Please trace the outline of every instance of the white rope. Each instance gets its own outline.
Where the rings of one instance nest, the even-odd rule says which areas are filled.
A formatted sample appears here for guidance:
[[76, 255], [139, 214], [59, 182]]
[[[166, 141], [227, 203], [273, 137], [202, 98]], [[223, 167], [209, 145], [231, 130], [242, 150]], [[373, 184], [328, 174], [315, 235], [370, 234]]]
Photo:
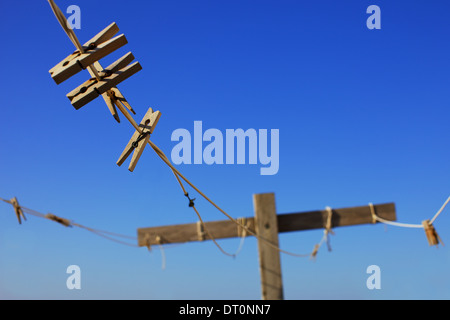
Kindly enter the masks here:
[[423, 225], [409, 224], [395, 222], [386, 220], [376, 215], [375, 210], [373, 203], [369, 203], [369, 205], [373, 219], [385, 224], [399, 227], [412, 228], [419, 228], [423, 229], [424, 228]]
[[386, 220], [377, 216], [376, 219], [380, 222], [385, 224], [399, 227], [410, 228], [414, 228], [423, 229], [423, 225], [416, 224], [412, 224], [400, 223]]
[[437, 218], [443, 211], [444, 209], [450, 201], [450, 197], [448, 197], [448, 198], [444, 204], [436, 214], [430, 221], [430, 222], [432, 225]]
[[327, 247], [329, 252], [331, 252], [332, 251], [329, 234], [335, 235], [332, 229], [332, 216], [333, 212], [331, 207], [326, 207], [326, 209], [328, 213], [326, 224], [324, 230], [324, 234], [321, 240], [318, 244], [316, 244], [311, 254], [310, 255], [310, 259], [315, 260], [319, 250], [325, 242], [327, 243]]
[[326, 226], [324, 232], [324, 236], [321, 242], [326, 242], [327, 244], [328, 251], [330, 252], [332, 251], [329, 234], [335, 235], [332, 229], [332, 216], [333, 212], [331, 207], [326, 207], [328, 214]]
[[246, 228], [242, 228], [238, 225], [238, 235], [241, 238], [239, 246], [235, 254], [234, 255], [235, 257], [239, 255], [241, 252], [244, 246], [246, 237], [247, 237], [247, 233], [246, 229], [247, 227], [248, 229], [247, 220], [246, 218], [238, 218], [237, 220], [241, 226], [242, 225], [246, 227]]
[[[398, 227], [411, 228], [424, 229], [424, 226], [421, 224], [412, 224], [400, 223], [386, 220], [376, 215], [374, 207], [372, 203], [368, 203], [371, 210], [372, 217], [378, 221], [387, 225], [390, 225]], [[430, 224], [433, 224], [438, 217], [443, 211], [450, 201], [450, 197], [449, 197], [440, 209], [433, 218], [433, 219], [430, 220]]]

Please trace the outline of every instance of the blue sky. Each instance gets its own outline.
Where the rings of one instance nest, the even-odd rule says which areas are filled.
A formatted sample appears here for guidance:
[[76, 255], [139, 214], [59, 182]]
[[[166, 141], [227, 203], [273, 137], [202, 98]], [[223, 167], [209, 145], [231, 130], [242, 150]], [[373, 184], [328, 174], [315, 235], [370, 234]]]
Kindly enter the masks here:
[[[449, 103], [450, 44], [446, 40], [450, 30], [449, 3], [441, 1], [246, 1], [56, 1], [62, 10], [73, 4], [81, 7], [82, 29], [75, 32], [83, 43], [115, 20], [130, 44], [103, 60], [105, 65], [131, 50], [144, 69], [118, 86], [137, 112], [136, 121], [140, 121], [150, 106], [163, 112], [152, 139], [168, 156], [175, 145], [171, 140], [172, 131], [181, 128], [193, 131], [194, 121], [202, 121], [204, 129], [280, 129], [280, 170], [276, 176], [260, 176], [260, 165], [182, 165], [177, 168], [235, 218], [253, 215], [252, 194], [275, 192], [279, 214], [395, 201], [399, 222], [416, 223], [431, 218], [450, 194]], [[65, 95], [90, 77], [84, 71], [57, 87], [47, 71], [75, 50], [52, 13], [46, 0], [27, 2], [0, 2], [0, 32], [3, 39], [0, 132], [0, 198], [18, 197], [22, 205], [44, 213], [50, 212], [94, 228], [135, 236], [137, 228], [197, 222], [171, 172], [148, 147], [133, 174], [115, 163], [134, 131], [124, 118], [119, 126], [99, 98], [76, 112]], [[211, 242], [179, 245], [166, 249], [167, 269], [162, 271], [160, 250], [135, 249], [113, 243], [79, 229], [66, 229], [54, 223], [32, 217], [20, 227], [10, 206], [0, 203], [0, 299], [257, 299], [261, 297], [256, 240], [249, 237], [236, 260], [222, 255]], [[423, 230], [370, 226], [336, 228], [331, 253], [322, 249], [316, 262], [281, 255], [285, 297], [289, 299], [450, 299], [449, 247], [429, 248]], [[321, 230], [279, 235], [281, 248], [301, 253], [309, 252], [322, 236]], [[76, 264], [82, 268], [82, 291], [69, 291], [66, 287], [66, 267]], [[366, 288], [366, 267], [379, 264], [382, 274], [382, 290], [371, 291]], [[368, 30], [366, 8], [374, 3], [381, 8], [382, 30]], [[223, 216], [190, 190], [205, 221], [224, 220]], [[445, 243], [450, 241], [450, 215], [447, 209], [434, 224]], [[226, 250], [233, 251], [239, 246], [239, 239], [220, 241]]]

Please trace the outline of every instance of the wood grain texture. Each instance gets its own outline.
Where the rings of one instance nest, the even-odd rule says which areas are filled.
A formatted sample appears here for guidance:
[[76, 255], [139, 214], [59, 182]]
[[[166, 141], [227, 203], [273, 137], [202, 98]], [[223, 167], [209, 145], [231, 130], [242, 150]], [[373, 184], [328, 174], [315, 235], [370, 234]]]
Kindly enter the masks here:
[[426, 220], [422, 222], [422, 224], [424, 228], [428, 242], [430, 246], [437, 246], [440, 244], [441, 240], [436, 230], [429, 220]]
[[85, 48], [85, 53], [75, 52], [55, 66], [49, 71], [54, 81], [58, 84], [63, 82], [84, 69], [123, 46], [127, 44], [127, 39], [123, 34], [92, 48]]
[[[156, 239], [160, 235], [162, 244], [182, 243], [198, 241], [197, 223], [187, 224], [137, 229], [139, 246], [155, 245], [159, 244]], [[277, 216], [278, 228], [279, 233], [318, 229], [323, 229], [329, 212], [326, 209], [302, 213], [280, 214]], [[360, 206], [347, 208], [333, 209], [332, 224], [333, 228], [365, 224], [372, 224], [372, 218], [369, 206]], [[205, 222], [206, 226], [213, 236], [217, 239], [235, 238], [240, 236], [239, 227], [233, 222], [229, 220], [222, 220], [224, 221]], [[394, 202], [386, 204], [379, 204], [374, 206], [377, 215], [382, 218], [389, 221], [396, 221], [396, 211]], [[253, 216], [246, 219], [250, 230], [255, 231], [255, 224]], [[204, 240], [210, 240], [207, 234]]]
[[83, 84], [77, 88], [71, 91], [67, 96], [71, 102], [75, 109], [79, 109], [99, 96], [105, 93], [116, 85], [130, 77], [142, 69], [142, 68], [138, 61], [120, 70], [113, 73], [109, 76], [105, 77], [100, 80], [94, 78], [90, 79]]
[[[119, 71], [127, 66], [135, 59], [132, 53], [130, 52], [125, 55], [109, 66], [105, 69], [102, 70], [98, 68], [96, 69], [100, 71], [99, 76], [103, 78], [108, 76], [115, 72]], [[96, 65], [96, 67], [98, 66], [100, 65]]]
[[115, 35], [119, 32], [119, 28], [115, 22], [113, 22], [103, 30], [100, 32], [94, 37], [84, 44], [84, 47], [95, 46], [97, 46], [109, 40]]
[[[260, 268], [262, 295], [262, 300], [283, 300], [283, 286], [281, 270], [281, 265], [280, 252], [275, 248], [279, 247], [277, 217], [275, 203], [275, 196], [272, 192], [268, 194], [260, 194], [254, 195], [254, 200], [255, 220], [256, 232], [259, 238], [263, 238], [264, 240], [258, 239], [259, 266]], [[276, 247], [270, 246], [269, 243]]]
[[[197, 222], [192, 224], [177, 225], [149, 228], [144, 228], [138, 229], [138, 242], [139, 246], [145, 247], [148, 245], [154, 245], [158, 244], [157, 237], [160, 236], [161, 240], [161, 244], [181, 243], [199, 241]], [[239, 236], [238, 226], [231, 221], [227, 220], [225, 221], [205, 222], [206, 227], [216, 239], [234, 238]], [[248, 225], [250, 230], [254, 231], [254, 218], [249, 218]], [[208, 234], [204, 235], [205, 240], [211, 240]]]
[[[150, 135], [146, 135], [145, 138], [138, 142], [139, 138], [141, 135], [140, 131], [135, 131], [133, 135], [120, 157], [117, 163], [118, 166], [121, 166], [128, 157], [133, 153], [129, 168], [129, 171], [133, 172], [142, 154], [150, 139]], [[150, 107], [146, 114], [142, 120], [139, 126], [142, 130], [142, 134], [147, 133], [152, 134], [155, 128], [158, 123], [162, 113], [158, 111], [154, 112]], [[137, 146], [134, 145], [137, 141]]]
[[[318, 210], [313, 212], [286, 214], [278, 216], [279, 233], [316, 229], [321, 229], [325, 226], [328, 216], [328, 210]], [[366, 224], [372, 224], [372, 216], [369, 206], [360, 206], [358, 207], [354, 207], [339, 209], [332, 209], [333, 213], [332, 218], [332, 224], [333, 228], [338, 227]], [[396, 212], [394, 203], [390, 203], [388, 204], [382, 204], [374, 206], [376, 214], [383, 219], [391, 221], [396, 221]]]

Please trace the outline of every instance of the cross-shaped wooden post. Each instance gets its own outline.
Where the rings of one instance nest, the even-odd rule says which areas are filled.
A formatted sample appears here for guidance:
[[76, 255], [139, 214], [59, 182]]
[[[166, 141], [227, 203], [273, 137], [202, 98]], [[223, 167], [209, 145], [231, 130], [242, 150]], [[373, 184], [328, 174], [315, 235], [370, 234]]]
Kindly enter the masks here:
[[[321, 210], [301, 213], [283, 214], [276, 214], [275, 197], [274, 193], [254, 195], [254, 203], [255, 217], [243, 219], [247, 228], [265, 240], [258, 239], [259, 259], [263, 300], [280, 300], [284, 299], [283, 292], [280, 252], [273, 245], [278, 246], [278, 233], [319, 229], [324, 229], [329, 215], [329, 210]], [[210, 240], [208, 234], [199, 235], [198, 223], [178, 225], [138, 229], [138, 244], [142, 247], [157, 245], [192, 242]], [[377, 223], [374, 219], [370, 206], [361, 206], [338, 209], [332, 209], [332, 217], [331, 224], [332, 228]], [[234, 222], [229, 220], [206, 222], [205, 226], [215, 239], [242, 237], [242, 228]], [[376, 205], [373, 207], [377, 216], [389, 221], [396, 221], [396, 211], [394, 203]]]

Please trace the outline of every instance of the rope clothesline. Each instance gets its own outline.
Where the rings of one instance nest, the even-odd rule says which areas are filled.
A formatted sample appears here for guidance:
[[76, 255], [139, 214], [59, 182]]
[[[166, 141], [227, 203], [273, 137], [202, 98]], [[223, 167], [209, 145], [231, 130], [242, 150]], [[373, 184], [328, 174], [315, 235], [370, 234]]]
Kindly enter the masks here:
[[[198, 188], [175, 168], [161, 149], [148, 138], [148, 143], [165, 164], [171, 169], [183, 192], [183, 194], [189, 198], [189, 195], [184, 186], [182, 180], [183, 180], [199, 194], [225, 216], [239, 227], [249, 234], [264, 242], [269, 246], [281, 253], [297, 257], [308, 257], [317, 254], [318, 247], [316, 246], [312, 254], [298, 254], [283, 250], [266, 239], [260, 236], [232, 217], [207, 196]], [[82, 52], [83, 49], [74, 32], [67, 26], [67, 22], [63, 15], [53, 0], [48, 0], [56, 17], [76, 48]], [[195, 206], [193, 200], [189, 199], [190, 203], [189, 207], [193, 209], [198, 217], [203, 229], [222, 253], [229, 256], [236, 256], [223, 250], [223, 249], [217, 242], [204, 223], [202, 218]], [[125, 107], [125, 106], [119, 103], [117, 105], [118, 108], [139, 134], [144, 135], [143, 129], [139, 126]], [[97, 79], [99, 79], [98, 72], [96, 65], [90, 65], [89, 70]], [[328, 234], [330, 230], [326, 229], [326, 233], [324, 239], [326, 239], [329, 246]]]
[[[244, 229], [249, 234], [264, 242], [271, 247], [282, 253], [296, 257], [308, 257], [312, 254], [299, 254], [283, 250], [266, 239], [261, 237], [244, 225], [230, 215], [209, 198], [177, 169], [172, 164], [164, 153], [152, 140], [148, 140], [148, 143], [165, 164], [171, 169], [181, 188], [184, 196], [189, 196], [189, 195], [182, 181], [183, 180], [213, 206], [239, 227]], [[220, 251], [229, 256], [234, 256], [224, 251], [209, 231], [194, 204], [189, 206], [195, 211], [201, 222], [206, 233], [208, 234]], [[136, 122], [127, 110], [122, 106], [118, 105], [118, 108], [134, 128], [137, 131], [142, 134], [143, 130]]]
[[321, 240], [318, 244], [316, 244], [310, 256], [311, 259], [315, 260], [321, 246], [325, 243], [327, 244], [328, 250], [330, 252], [332, 251], [330, 241], [329, 235], [331, 234], [334, 235], [334, 231], [332, 229], [332, 219], [333, 211], [331, 207], [326, 207], [328, 214], [325, 226], [324, 227], [324, 234]]
[[[376, 215], [374, 206], [371, 202], [369, 205], [373, 219], [381, 223], [398, 227], [423, 229], [425, 225], [421, 224], [414, 224], [402, 223], [391, 221], [386, 220]], [[428, 220], [430, 224], [433, 224], [435, 221], [443, 211], [450, 201], [450, 197], [448, 197], [448, 198], [442, 206], [431, 220]]]
[[371, 211], [373, 223], [380, 222], [386, 225], [390, 225], [398, 227], [409, 228], [424, 229], [426, 234], [427, 239], [430, 246], [437, 246], [440, 244], [444, 245], [444, 244], [434, 227], [433, 224], [443, 211], [450, 201], [450, 197], [449, 196], [442, 206], [434, 216], [432, 219], [423, 221], [422, 224], [414, 224], [400, 223], [386, 220], [376, 215], [375, 209], [372, 203], [369, 204]]
[[[67, 222], [65, 225], [67, 227], [77, 227], [88, 231], [99, 236], [118, 243], [132, 247], [139, 247], [135, 244], [134, 244], [113, 238], [113, 237], [134, 240], [138, 239], [135, 237], [125, 235], [111, 232], [92, 228], [82, 225], [66, 219], [60, 218], [50, 214], [44, 214], [35, 210], [22, 206], [20, 206], [23, 212], [36, 217], [45, 219], [50, 220], [61, 223], [59, 220], [63, 220]], [[0, 197], [0, 201], [13, 205], [11, 201], [1, 198]]]
[[[54, 221], [59, 223], [67, 227], [77, 227], [114, 242], [131, 247], [138, 248], [138, 245], [117, 239], [118, 238], [133, 240], [138, 240], [135, 237], [88, 227], [63, 218], [58, 217], [52, 214], [44, 214], [35, 210], [19, 205], [14, 197], [13, 201], [0, 198], [0, 200], [11, 205], [16, 206], [23, 212], [36, 217]], [[450, 201], [450, 196], [432, 219], [424, 221], [421, 225], [415, 224], [400, 223], [386, 220], [376, 215], [374, 204], [369, 203], [369, 205], [374, 223], [379, 222], [398, 227], [422, 229], [426, 230], [429, 243], [435, 245], [443, 243], [439, 236], [434, 229], [431, 221], [436, 221], [437, 217], [441, 214]], [[239, 233], [241, 240], [239, 247], [235, 253], [231, 254], [225, 251], [217, 242], [206, 226], [192, 199], [190, 205], [194, 210], [199, 218], [199, 222], [205, 232], [220, 250], [224, 254], [231, 257], [235, 257], [239, 254], [243, 247], [244, 241], [248, 231], [247, 223], [245, 218], [238, 218], [236, 221], [239, 227]], [[305, 255], [294, 255], [298, 257], [308, 257], [315, 259], [321, 246], [327, 242], [328, 251], [331, 251], [331, 246], [329, 240], [329, 235], [334, 233], [332, 229], [332, 218], [333, 210], [329, 207], [327, 207], [328, 214], [324, 228], [324, 234], [320, 242], [314, 248], [311, 254]], [[165, 269], [166, 259], [162, 243], [158, 245], [160, 247], [163, 262], [161, 267]], [[293, 255], [293, 254], [281, 249], [277, 247], [279, 251]], [[184, 187], [180, 180], [180, 184], [185, 192]]]
[[[53, 221], [61, 224], [67, 227], [78, 227], [110, 241], [123, 245], [135, 248], [139, 248], [138, 245], [118, 239], [119, 238], [138, 241], [136, 237], [93, 228], [83, 225], [67, 219], [61, 218], [52, 214], [44, 214], [38, 211], [20, 205], [20, 210], [27, 214], [35, 217]], [[242, 251], [245, 240], [248, 234], [247, 220], [244, 218], [238, 218], [239, 226], [239, 237], [241, 238], [239, 246], [234, 254], [229, 253], [222, 248], [206, 226], [200, 214], [194, 205], [192, 207], [198, 216], [200, 225], [201, 225], [205, 232], [225, 256], [236, 257]], [[165, 255], [163, 247], [168, 245], [158, 244], [158, 246], [161, 250], [163, 265], [163, 270], [165, 267]], [[312, 253], [307, 255], [302, 255], [302, 257], [309, 257], [317, 254], [318, 248]], [[13, 202], [6, 199], [0, 198], [0, 200], [14, 206]], [[330, 219], [328, 224], [332, 223]], [[152, 248], [148, 245], [149, 250]]]
[[448, 199], [446, 201], [436, 214], [430, 221], [431, 224], [433, 224], [438, 217], [443, 211], [450, 201], [450, 197], [448, 197]]
[[[123, 241], [115, 238], [121, 238], [126, 239], [133, 240], [137, 241], [137, 237], [130, 236], [112, 232], [93, 228], [89, 227], [76, 223], [73, 221], [58, 217], [52, 214], [44, 214], [35, 210], [25, 207], [20, 205], [20, 209], [27, 214], [35, 217], [53, 221], [62, 224], [67, 227], [77, 227], [85, 230], [111, 241], [124, 245], [135, 248], [139, 248], [138, 245]], [[221, 248], [218, 243], [216, 243], [218, 247], [222, 249], [222, 251], [226, 256], [236, 257], [242, 250], [246, 235], [246, 232], [244, 231], [241, 236], [241, 240], [239, 246], [235, 254], [230, 254]], [[177, 246], [175, 245], [167, 245], [158, 244], [159, 249], [161, 250], [162, 260], [162, 268], [164, 271], [166, 263], [165, 261], [166, 259], [164, 251], [164, 246]], [[6, 199], [0, 198], [0, 200], [11, 205], [14, 205], [12, 201]], [[215, 240], [213, 236], [207, 231], [210, 238]], [[203, 220], [200, 220], [202, 224], [204, 224]]]
[[[253, 232], [246, 226], [241, 225], [237, 220], [233, 218], [210, 199], [185, 177], [172, 165], [166, 155], [149, 139], [148, 142], [152, 148], [165, 163], [170, 167], [186, 197], [188, 194], [181, 180], [183, 180], [188, 184], [217, 209], [221, 212], [229, 219], [242, 228], [248, 233], [267, 243], [268, 245], [277, 250], [286, 254], [299, 257], [306, 257], [310, 255], [301, 255], [282, 250], [278, 246], [274, 245], [269, 241], [259, 236], [254, 232]], [[54, 2], [54, 0], [48, 0], [55, 16], [66, 33], [76, 48], [81, 52], [84, 50], [74, 31], [68, 27], [67, 22], [62, 12]], [[116, 105], [126, 118], [141, 135], [144, 134], [143, 130], [136, 122], [125, 107], [119, 103]], [[234, 256], [226, 252], [221, 248], [212, 236], [203, 222], [200, 215], [194, 205], [190, 205], [200, 219], [202, 225], [206, 233], [210, 235], [214, 243], [224, 254]], [[98, 71], [95, 65], [89, 65], [89, 70], [98, 80], [99, 78]]]
[[[239, 219], [235, 219], [213, 201], [180, 172], [170, 161], [164, 153], [154, 142], [149, 139], [148, 143], [165, 164], [170, 168], [178, 182], [182, 191], [185, 196], [190, 197], [182, 181], [186, 183], [214, 207], [240, 228], [248, 234], [254, 236], [279, 252], [296, 257], [310, 257], [317, 254], [318, 248], [326, 241], [329, 246], [328, 234], [332, 233], [331, 226], [331, 221], [332, 209], [329, 210], [329, 216], [325, 231], [324, 237], [318, 246], [315, 247], [312, 254], [298, 254], [284, 250], [266, 239], [260, 236], [245, 225]], [[44, 215], [35, 211], [24, 207], [20, 207], [29, 214], [48, 219], [64, 224], [81, 228], [113, 241], [135, 247], [137, 246], [112, 237], [116, 237], [136, 240], [135, 238], [86, 227], [55, 216]], [[53, 0], [49, 0], [53, 10], [62, 27], [66, 32], [76, 48], [82, 51], [82, 47], [73, 30], [68, 30], [66, 22], [58, 7], [54, 4]], [[205, 232], [219, 249], [223, 254], [234, 257], [237, 254], [231, 254], [225, 251], [217, 242], [206, 226], [200, 214], [196, 208], [195, 203], [190, 199], [190, 207], [194, 210]], [[139, 134], [143, 134], [143, 129], [139, 126], [125, 107], [117, 103], [117, 107]], [[435, 217], [430, 222], [430, 226], [433, 223], [448, 203], [450, 199], [450, 197]], [[372, 206], [372, 213], [376, 220], [384, 223], [389, 222], [377, 217]], [[89, 66], [91, 72], [98, 77], [98, 71], [95, 66]], [[0, 199], [11, 204], [11, 201]], [[401, 224], [397, 224], [399, 227]], [[414, 227], [418, 227], [416, 224]]]

